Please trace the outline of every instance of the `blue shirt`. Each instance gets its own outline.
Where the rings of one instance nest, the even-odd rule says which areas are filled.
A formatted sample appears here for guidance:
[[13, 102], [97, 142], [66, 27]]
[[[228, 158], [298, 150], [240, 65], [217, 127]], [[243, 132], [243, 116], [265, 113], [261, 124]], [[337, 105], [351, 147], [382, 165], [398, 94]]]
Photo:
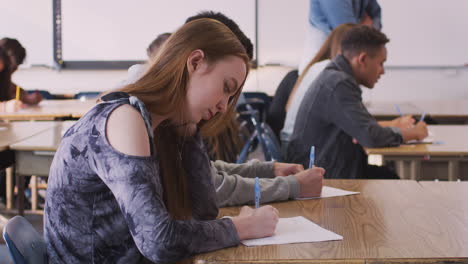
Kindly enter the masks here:
[[376, 0], [310, 0], [309, 21], [310, 24], [328, 35], [333, 29], [342, 24], [349, 23], [359, 24], [366, 13], [373, 19], [373, 27], [380, 30], [381, 28], [381, 9]]

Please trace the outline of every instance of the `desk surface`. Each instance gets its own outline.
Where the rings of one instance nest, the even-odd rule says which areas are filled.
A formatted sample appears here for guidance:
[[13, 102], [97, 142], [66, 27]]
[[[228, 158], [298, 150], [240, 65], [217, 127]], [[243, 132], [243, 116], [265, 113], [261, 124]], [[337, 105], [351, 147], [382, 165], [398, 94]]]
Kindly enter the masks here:
[[32, 136], [18, 142], [10, 145], [10, 149], [16, 150], [27, 151], [56, 151], [60, 143], [61, 139], [63, 135], [69, 127], [73, 125], [77, 121], [56, 121], [54, 126], [44, 130]]
[[395, 118], [400, 116], [396, 106], [397, 104], [402, 114], [406, 115], [408, 114], [418, 116], [422, 114], [423, 110], [420, 109], [415, 105], [413, 103], [405, 102], [398, 103], [398, 104], [390, 102], [373, 101], [371, 102], [369, 101], [364, 103], [370, 113], [377, 118]]
[[[418, 117], [424, 112], [428, 115], [437, 120], [462, 119], [466, 121], [468, 118], [468, 100], [433, 100], [431, 101], [424, 101], [402, 102], [398, 103], [399, 108], [403, 114], [410, 114]], [[396, 109], [396, 104], [391, 102], [374, 101], [372, 102], [364, 102], [369, 112], [378, 119], [383, 118], [387, 119], [390, 118], [395, 118], [400, 115]]]
[[28, 138], [48, 129], [53, 128], [57, 123], [49, 121], [35, 122], [31, 122], [27, 121], [25, 122], [20, 122], [0, 123], [0, 151], [7, 149], [11, 145], [15, 143]]
[[[434, 195], [430, 193], [415, 181], [400, 180], [396, 181], [386, 180], [325, 180], [326, 185], [362, 193], [358, 195], [303, 201], [293, 201], [271, 204], [279, 210], [281, 217], [303, 216], [323, 227], [343, 236], [345, 240], [337, 241], [252, 247], [238, 246], [196, 256], [194, 263], [363, 263], [417, 263], [435, 263], [433, 259], [450, 260], [454, 263], [468, 263], [468, 209], [460, 207], [458, 211], [448, 208]], [[238, 214], [240, 207], [220, 209], [220, 216]]]
[[[457, 210], [460, 206], [464, 208], [465, 216], [468, 212], [468, 181], [456, 182], [457, 181], [445, 182], [423, 181], [419, 181], [419, 184], [428, 192], [429, 192], [437, 198], [446, 203], [448, 207], [455, 207]], [[467, 223], [466, 218], [465, 219], [465, 223]]]
[[87, 112], [96, 104], [95, 100], [88, 100], [84, 101], [78, 100], [44, 100], [36, 106], [29, 106], [16, 112], [12, 113], [0, 112], [0, 119], [17, 120], [53, 120], [57, 118], [65, 118], [69, 117], [78, 118], [85, 114]]
[[464, 125], [437, 125], [435, 126], [428, 126], [429, 130], [433, 133], [433, 136], [437, 144], [418, 144], [402, 145], [398, 147], [378, 148], [370, 148], [366, 149], [368, 154], [372, 154], [394, 156], [419, 156], [423, 155], [444, 156], [468, 156], [468, 126]]
[[428, 114], [435, 118], [468, 118], [468, 100], [434, 100], [432, 101], [421, 101], [413, 102], [418, 108], [424, 111]]

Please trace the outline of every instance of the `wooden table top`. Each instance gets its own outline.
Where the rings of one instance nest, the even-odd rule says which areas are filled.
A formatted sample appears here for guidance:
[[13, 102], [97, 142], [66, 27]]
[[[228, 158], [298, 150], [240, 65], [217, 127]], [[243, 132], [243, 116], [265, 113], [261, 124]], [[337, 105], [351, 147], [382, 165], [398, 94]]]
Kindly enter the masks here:
[[[314, 243], [306, 243], [252, 247], [239, 246], [199, 255], [194, 258], [194, 263], [363, 263], [417, 263], [434, 263], [435, 259], [452, 263], [468, 263], [468, 210], [455, 212], [440, 202], [440, 198], [430, 193], [415, 181], [403, 180], [326, 180], [325, 185], [352, 191], [358, 191], [362, 193], [357, 195], [302, 201], [291, 201], [271, 204], [279, 210], [281, 217], [303, 216], [328, 229], [344, 237], [343, 241], [334, 241]], [[228, 215], [233, 216], [238, 214], [240, 207], [220, 209], [220, 216]]]
[[399, 107], [402, 114], [406, 115], [411, 114], [409, 115], [419, 116], [424, 112], [414, 104], [409, 102], [391, 103], [393, 102], [369, 101], [364, 103], [367, 109], [374, 117], [378, 118], [395, 118], [401, 116], [397, 109], [396, 104]]
[[413, 103], [418, 108], [424, 111], [428, 114], [435, 118], [468, 118], [468, 100], [433, 100], [431, 101], [418, 101]]
[[56, 151], [60, 143], [61, 139], [63, 135], [69, 127], [76, 123], [76, 121], [55, 121], [55, 126], [45, 130], [30, 137], [10, 145], [10, 149], [18, 151]]
[[468, 181], [463, 181], [459, 182], [453, 181], [448, 182], [444, 181], [434, 182], [436, 181], [419, 181], [418, 183], [426, 190], [436, 197], [438, 199], [446, 203], [448, 207], [454, 206], [458, 211], [460, 208], [465, 215], [465, 222], [468, 215]]
[[398, 112], [395, 105], [398, 105], [402, 114], [410, 114], [419, 117], [423, 112], [435, 119], [468, 119], [468, 100], [430, 100], [428, 101], [422, 101], [402, 102], [396, 103], [379, 101], [365, 102], [366, 107], [371, 114], [377, 118], [395, 118], [399, 116]]
[[398, 147], [376, 148], [370, 148], [366, 149], [367, 154], [372, 154], [392, 156], [422, 156], [426, 155], [439, 156], [468, 156], [468, 126], [464, 125], [433, 125], [428, 127], [429, 131], [432, 133], [435, 140], [435, 144], [416, 144], [402, 145]]
[[78, 118], [85, 114], [87, 112], [96, 104], [95, 100], [87, 100], [83, 101], [79, 100], [44, 100], [35, 106], [29, 106], [16, 112], [10, 113], [0, 112], [0, 119], [11, 120], [53, 120], [57, 118], [65, 118], [69, 117]]
[[52, 128], [57, 125], [55, 122], [47, 121], [35, 122], [25, 121], [20, 122], [0, 123], [0, 151], [7, 149], [11, 145], [15, 143], [28, 138], [48, 129]]

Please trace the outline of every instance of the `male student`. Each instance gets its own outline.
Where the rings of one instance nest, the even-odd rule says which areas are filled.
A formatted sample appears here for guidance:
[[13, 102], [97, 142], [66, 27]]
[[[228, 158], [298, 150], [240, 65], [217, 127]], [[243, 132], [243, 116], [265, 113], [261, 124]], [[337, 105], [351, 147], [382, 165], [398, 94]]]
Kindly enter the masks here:
[[395, 174], [383, 167], [367, 165], [367, 155], [362, 147], [384, 147], [397, 146], [406, 141], [415, 139], [419, 140], [427, 137], [427, 128], [425, 122], [419, 122], [415, 125], [408, 128], [388, 127], [381, 126], [368, 112], [362, 101], [360, 85], [372, 89], [384, 71], [384, 63], [387, 57], [387, 51], [385, 45], [389, 40], [383, 33], [369, 26], [360, 25], [349, 30], [343, 37], [341, 44], [341, 54], [336, 56], [328, 66], [322, 71], [306, 93], [299, 109], [291, 141], [287, 150], [287, 162], [303, 163], [304, 167], [308, 163], [310, 146], [315, 146], [316, 154], [316, 164], [326, 169], [328, 178], [398, 178]]

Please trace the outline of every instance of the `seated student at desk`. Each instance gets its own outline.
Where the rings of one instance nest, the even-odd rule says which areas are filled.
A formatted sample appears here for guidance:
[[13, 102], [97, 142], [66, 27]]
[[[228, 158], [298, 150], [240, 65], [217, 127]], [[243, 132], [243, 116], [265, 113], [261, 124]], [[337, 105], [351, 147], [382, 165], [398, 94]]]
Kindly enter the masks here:
[[326, 169], [328, 178], [398, 178], [395, 174], [384, 167], [372, 166], [367, 163], [367, 155], [362, 147], [382, 147], [397, 146], [406, 141], [415, 139], [420, 140], [427, 136], [427, 128], [425, 122], [420, 122], [409, 128], [383, 127], [370, 115], [362, 101], [360, 84], [372, 89], [384, 71], [383, 65], [387, 54], [385, 45], [389, 40], [384, 34], [370, 27], [359, 25], [348, 30], [343, 37], [341, 44], [341, 55], [336, 56], [317, 78], [306, 93], [299, 109], [292, 137], [287, 150], [287, 161], [307, 164], [309, 157], [310, 146], [315, 146], [316, 154], [316, 164]]
[[339, 54], [340, 50], [341, 39], [345, 32], [354, 26], [356, 24], [346, 23], [338, 26], [331, 32], [318, 52], [308, 64], [298, 78], [289, 97], [286, 107], [286, 117], [284, 126], [281, 132], [281, 138], [283, 149], [286, 149], [291, 136], [293, 132], [295, 122], [299, 107], [305, 94], [315, 79], [330, 62], [335, 56]]
[[[17, 90], [19, 86], [12, 82], [12, 77], [13, 73], [17, 70], [19, 65], [23, 63], [26, 56], [26, 51], [25, 49], [18, 40], [10, 38], [4, 38], [0, 40], [0, 47], [3, 48], [6, 53], [9, 60], [9, 79], [10, 81], [8, 85], [9, 89], [8, 100], [13, 99], [16, 97]], [[43, 99], [40, 93], [36, 91], [36, 92], [30, 94], [20, 87], [20, 94], [19, 96], [22, 103], [29, 105], [35, 105], [39, 103]]]
[[19, 109], [21, 105], [20, 101], [10, 97], [9, 88], [11, 82], [11, 78], [10, 69], [11, 67], [9, 58], [7, 54], [4, 49], [0, 47], [0, 112], [13, 112]]
[[[216, 190], [218, 207], [252, 204], [254, 198], [251, 194], [254, 189], [254, 177], [259, 177], [260, 181], [262, 202], [266, 203], [276, 201], [295, 199], [301, 197], [312, 197], [319, 196], [322, 188], [322, 182], [324, 171], [322, 168], [315, 167], [311, 170], [304, 171], [303, 165], [272, 162], [266, 162], [252, 161], [245, 164], [233, 164], [218, 160], [211, 163], [211, 171]], [[209, 11], [204, 11], [187, 19], [186, 23], [197, 19], [206, 18], [217, 20], [227, 26], [237, 37], [244, 47], [250, 61], [253, 56], [253, 46], [250, 40], [240, 29], [236, 22], [221, 13]], [[138, 80], [146, 71], [150, 64], [138, 64], [129, 68], [126, 83], [131, 84]], [[151, 60], [170, 35], [170, 33], [165, 33], [158, 36], [150, 45], [147, 50], [149, 59]]]
[[215, 219], [218, 213], [215, 190], [212, 184], [209, 160], [198, 130], [207, 126], [213, 128], [213, 133], [222, 128], [224, 115], [233, 110], [247, 76], [249, 59], [237, 37], [223, 23], [208, 19], [199, 19], [184, 25], [171, 36], [144, 76], [135, 83], [120, 89], [121, 93], [110, 93], [66, 132], [55, 155], [50, 171], [44, 221], [48, 256], [51, 263], [105, 262], [124, 263], [140, 263], [146, 259], [153, 262], [175, 262], [199, 253], [237, 245], [244, 239], [271, 236], [274, 232], [278, 218], [278, 211], [271, 206], [264, 206], [257, 209], [244, 208], [238, 217]]

